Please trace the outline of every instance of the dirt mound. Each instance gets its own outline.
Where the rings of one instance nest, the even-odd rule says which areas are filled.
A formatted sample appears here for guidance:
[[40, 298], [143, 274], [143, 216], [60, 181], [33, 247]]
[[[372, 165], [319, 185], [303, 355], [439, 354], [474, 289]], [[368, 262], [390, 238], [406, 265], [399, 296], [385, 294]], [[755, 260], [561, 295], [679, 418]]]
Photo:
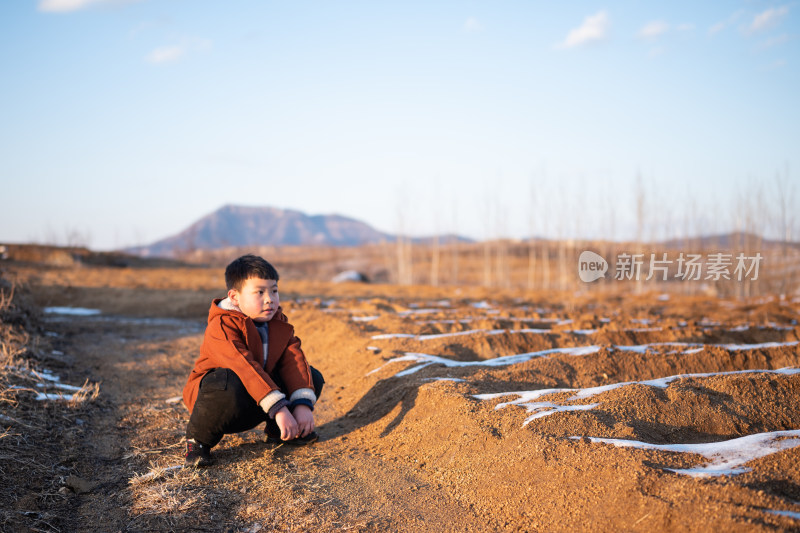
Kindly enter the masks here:
[[[225, 438], [214, 450], [218, 466], [200, 471], [180, 469], [187, 412], [178, 398], [200, 344], [208, 302], [220, 293], [221, 269], [153, 269], [27, 270], [22, 265], [18, 274], [31, 282], [39, 305], [97, 308], [99, 315], [43, 315], [51, 350], [60, 351], [65, 377], [102, 383], [100, 399], [67, 414], [50, 403], [37, 403], [67, 444], [49, 483], [28, 483], [22, 470], [13, 471], [16, 499], [8, 502], [8, 524], [51, 529], [167, 531], [191, 527], [216, 531], [386, 531], [438, 531], [711, 530], [740, 531], [797, 529], [800, 506], [800, 385], [799, 302], [773, 297], [739, 303], [708, 297], [651, 294], [575, 295], [418, 287], [282, 282], [282, 301], [312, 363], [327, 379], [316, 413], [321, 441], [308, 449], [267, 445], [260, 429]], [[24, 436], [26, 428], [6, 426]]]

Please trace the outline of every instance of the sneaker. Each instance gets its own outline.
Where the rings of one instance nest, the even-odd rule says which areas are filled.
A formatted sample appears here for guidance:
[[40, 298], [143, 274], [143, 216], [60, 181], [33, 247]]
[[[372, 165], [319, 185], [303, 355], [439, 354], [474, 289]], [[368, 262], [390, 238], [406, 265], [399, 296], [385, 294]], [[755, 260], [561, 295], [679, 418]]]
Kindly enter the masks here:
[[298, 437], [287, 442], [285, 444], [302, 446], [311, 444], [317, 441], [319, 438], [318, 434], [313, 431], [304, 437]]
[[319, 435], [315, 432], [310, 433], [304, 437], [297, 437], [294, 439], [287, 441], [282, 440], [280, 437], [275, 435], [270, 432], [266, 432], [267, 435], [266, 442], [272, 444], [282, 444], [298, 446], [302, 446], [311, 444], [315, 442], [319, 439]]
[[214, 461], [210, 453], [210, 447], [198, 442], [193, 439], [188, 439], [186, 443], [185, 467], [204, 467], [212, 465]]

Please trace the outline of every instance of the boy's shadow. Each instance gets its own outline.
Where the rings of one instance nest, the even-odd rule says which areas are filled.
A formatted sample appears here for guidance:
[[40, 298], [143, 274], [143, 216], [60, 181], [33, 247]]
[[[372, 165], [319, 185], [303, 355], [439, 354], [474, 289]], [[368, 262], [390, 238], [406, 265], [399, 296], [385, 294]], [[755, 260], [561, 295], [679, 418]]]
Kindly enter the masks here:
[[414, 407], [419, 390], [420, 383], [407, 379], [391, 377], [379, 381], [345, 414], [316, 428], [323, 439], [329, 439], [342, 436], [380, 420], [400, 405], [400, 410], [379, 435], [384, 438], [400, 424], [407, 413]]

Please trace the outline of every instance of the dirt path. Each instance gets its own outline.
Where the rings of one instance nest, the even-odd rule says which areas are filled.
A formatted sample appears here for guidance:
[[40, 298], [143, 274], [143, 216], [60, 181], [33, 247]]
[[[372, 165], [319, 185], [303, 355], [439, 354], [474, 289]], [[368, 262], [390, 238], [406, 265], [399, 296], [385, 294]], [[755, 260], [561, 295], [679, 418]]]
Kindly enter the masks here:
[[[226, 531], [379, 530], [451, 531], [455, 519], [471, 531], [496, 530], [497, 523], [477, 517], [471, 509], [404, 466], [366, 450], [362, 439], [349, 440], [345, 430], [308, 448], [277, 447], [264, 443], [261, 429], [226, 438], [216, 451], [218, 466], [198, 471], [173, 470], [148, 481], [137, 482], [137, 476], [182, 464], [183, 434], [188, 413], [177, 398], [199, 347], [203, 324], [195, 321], [104, 317], [62, 318], [48, 321], [46, 327], [58, 336], [57, 348], [79, 363], [64, 378], [74, 381], [86, 378], [101, 382], [102, 398], [63, 457], [77, 469], [85, 493], [73, 495], [74, 529], [83, 531], [200, 530]], [[323, 427], [328, 421], [323, 414], [319, 422]]]

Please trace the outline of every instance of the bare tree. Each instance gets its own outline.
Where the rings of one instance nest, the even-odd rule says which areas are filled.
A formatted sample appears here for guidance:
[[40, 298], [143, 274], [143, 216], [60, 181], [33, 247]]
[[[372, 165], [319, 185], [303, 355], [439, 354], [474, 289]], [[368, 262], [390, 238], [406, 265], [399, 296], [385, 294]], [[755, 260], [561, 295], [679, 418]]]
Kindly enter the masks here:
[[790, 264], [790, 244], [794, 237], [793, 232], [796, 217], [795, 200], [795, 184], [790, 181], [788, 163], [785, 172], [782, 177], [779, 173], [776, 177], [776, 190], [778, 210], [778, 234], [781, 241], [780, 252], [782, 264], [781, 268], [786, 270], [786, 275], [781, 277], [781, 294], [786, 294], [789, 288], [794, 286], [795, 271]]

